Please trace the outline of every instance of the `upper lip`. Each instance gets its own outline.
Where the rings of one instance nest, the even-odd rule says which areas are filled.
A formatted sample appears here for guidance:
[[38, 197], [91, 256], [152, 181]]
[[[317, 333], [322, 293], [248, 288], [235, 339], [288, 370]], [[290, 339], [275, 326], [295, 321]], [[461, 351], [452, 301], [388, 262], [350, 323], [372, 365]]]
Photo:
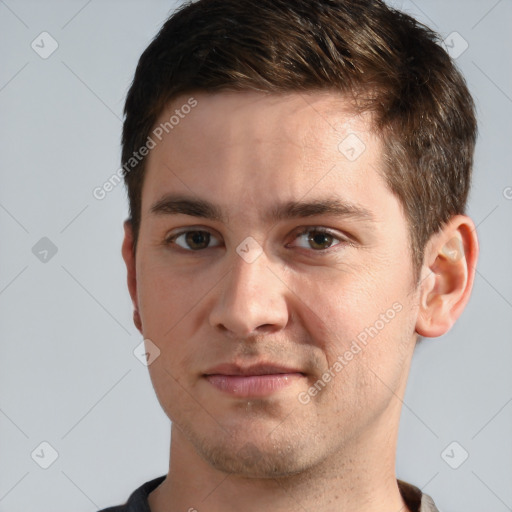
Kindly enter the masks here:
[[282, 374], [287, 373], [298, 373], [305, 374], [298, 369], [272, 363], [260, 363], [246, 366], [230, 363], [225, 363], [213, 367], [205, 372], [205, 375], [248, 375], [246, 376], [255, 375]]

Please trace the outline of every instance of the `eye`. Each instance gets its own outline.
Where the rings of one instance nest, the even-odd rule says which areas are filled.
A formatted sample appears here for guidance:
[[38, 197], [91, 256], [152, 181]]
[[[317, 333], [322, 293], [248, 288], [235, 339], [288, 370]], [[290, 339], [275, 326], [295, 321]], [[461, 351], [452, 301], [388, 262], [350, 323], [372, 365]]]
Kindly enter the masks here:
[[337, 240], [341, 243], [349, 243], [349, 241], [325, 228], [319, 227], [308, 227], [295, 234], [294, 239], [302, 239], [305, 243], [298, 247], [311, 248], [318, 252], [319, 251], [325, 251], [333, 246], [333, 242]]
[[193, 251], [200, 251], [200, 250], [221, 245], [220, 243], [209, 246], [210, 240], [217, 240], [210, 232], [202, 230], [189, 230], [185, 231], [182, 231], [173, 235], [166, 239], [165, 244], [168, 245], [175, 244], [186, 250]]

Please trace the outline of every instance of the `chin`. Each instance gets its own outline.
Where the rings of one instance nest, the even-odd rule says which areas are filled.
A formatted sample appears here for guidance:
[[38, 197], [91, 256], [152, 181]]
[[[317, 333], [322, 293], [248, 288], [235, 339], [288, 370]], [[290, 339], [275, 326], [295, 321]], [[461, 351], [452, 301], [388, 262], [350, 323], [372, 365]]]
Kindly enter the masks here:
[[225, 449], [222, 447], [211, 447], [201, 454], [210, 465], [221, 472], [228, 473], [247, 478], [271, 479], [273, 478], [290, 476], [302, 472], [305, 468], [299, 463], [295, 454], [288, 453], [284, 457], [281, 450], [270, 452], [266, 451], [262, 452], [253, 443], [248, 443], [239, 450], [235, 452], [230, 449]]
[[267, 437], [260, 440], [247, 440], [230, 438], [222, 440], [209, 438], [202, 439], [192, 436], [191, 441], [199, 455], [210, 465], [218, 471], [247, 478], [257, 478], [266, 479], [290, 476], [307, 470], [309, 465], [304, 462], [307, 458], [307, 447], [291, 442], [290, 439], [282, 440], [282, 445], [276, 444], [276, 440], [271, 440]]

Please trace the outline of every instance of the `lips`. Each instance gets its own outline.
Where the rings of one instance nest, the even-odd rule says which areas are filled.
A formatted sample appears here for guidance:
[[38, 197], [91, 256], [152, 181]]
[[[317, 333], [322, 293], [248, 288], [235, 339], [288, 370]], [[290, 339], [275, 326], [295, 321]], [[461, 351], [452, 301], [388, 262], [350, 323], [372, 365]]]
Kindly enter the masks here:
[[250, 376], [274, 375], [279, 374], [293, 374], [298, 373], [304, 375], [299, 369], [287, 367], [270, 363], [260, 363], [255, 365], [245, 366], [241, 366], [234, 364], [222, 364], [214, 367], [206, 372], [205, 375]]
[[233, 364], [222, 364], [208, 370], [204, 375], [205, 379], [216, 389], [226, 394], [241, 398], [258, 397], [263, 397], [283, 389], [304, 378], [305, 374], [298, 369], [267, 363], [260, 363], [260, 364], [248, 366], [240, 366]]

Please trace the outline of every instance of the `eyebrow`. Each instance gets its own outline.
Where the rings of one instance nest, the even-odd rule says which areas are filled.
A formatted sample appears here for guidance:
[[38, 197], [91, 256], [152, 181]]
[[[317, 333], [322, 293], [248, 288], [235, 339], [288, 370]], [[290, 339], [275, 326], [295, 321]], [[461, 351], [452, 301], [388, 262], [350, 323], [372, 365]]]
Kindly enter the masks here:
[[[361, 206], [336, 198], [325, 198], [308, 201], [286, 201], [273, 206], [264, 216], [264, 220], [273, 223], [284, 220], [322, 215], [331, 215], [339, 217], [347, 217], [370, 222], [375, 222], [375, 218], [371, 211]], [[206, 200], [184, 195], [166, 194], [151, 206], [150, 213], [154, 215], [166, 215], [181, 214], [227, 223], [227, 218], [220, 207]]]

